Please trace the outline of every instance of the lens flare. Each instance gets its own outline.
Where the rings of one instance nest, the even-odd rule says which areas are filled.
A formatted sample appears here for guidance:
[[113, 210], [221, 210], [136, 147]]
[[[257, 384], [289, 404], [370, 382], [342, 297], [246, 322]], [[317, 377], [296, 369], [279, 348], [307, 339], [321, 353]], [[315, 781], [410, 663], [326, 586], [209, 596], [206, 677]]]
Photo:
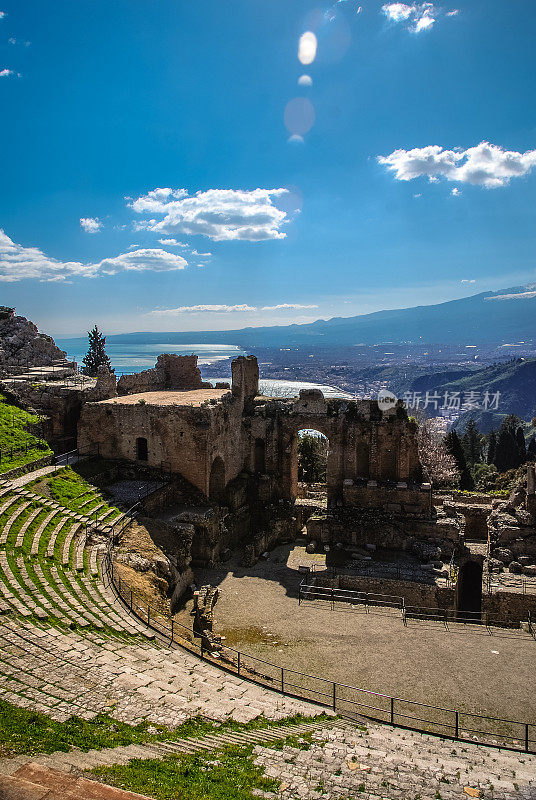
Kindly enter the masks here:
[[310, 31], [306, 31], [300, 36], [298, 50], [298, 57], [301, 63], [305, 65], [311, 64], [315, 59], [317, 51], [317, 39], [315, 34]]
[[313, 125], [315, 120], [315, 112], [314, 107], [309, 99], [301, 97], [297, 97], [288, 102], [284, 112], [284, 122], [291, 136], [302, 136], [309, 132]]

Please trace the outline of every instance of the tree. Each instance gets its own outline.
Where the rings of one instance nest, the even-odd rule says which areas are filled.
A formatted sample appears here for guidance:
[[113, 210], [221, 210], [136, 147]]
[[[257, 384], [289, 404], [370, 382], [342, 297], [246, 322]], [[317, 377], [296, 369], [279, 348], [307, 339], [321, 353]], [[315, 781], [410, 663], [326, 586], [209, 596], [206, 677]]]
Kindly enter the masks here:
[[534, 435], [530, 439], [527, 449], [527, 461], [536, 461], [536, 439]]
[[495, 479], [497, 475], [497, 468], [492, 464], [481, 462], [473, 466], [471, 472], [476, 490], [481, 491], [488, 491], [495, 488]]
[[465, 432], [461, 440], [467, 464], [470, 468], [481, 460], [482, 446], [482, 437], [479, 432], [476, 423], [473, 419], [470, 419], [466, 426]]
[[445, 437], [444, 442], [446, 449], [454, 458], [459, 475], [459, 488], [469, 490], [474, 488], [473, 480], [467, 465], [464, 452], [460, 438], [455, 430], [451, 430]]
[[298, 446], [298, 480], [309, 483], [326, 482], [327, 455], [328, 443], [326, 438], [322, 436], [307, 434], [299, 435]]
[[105, 350], [105, 344], [106, 340], [96, 325], [88, 334], [89, 346], [87, 354], [83, 358], [83, 365], [82, 373], [95, 378], [100, 367], [104, 367], [111, 371], [111, 364]]
[[525, 463], [527, 457], [525, 437], [523, 429], [520, 425], [516, 432], [516, 439], [517, 447], [521, 464]]
[[486, 459], [487, 464], [493, 464], [495, 455], [497, 437], [495, 431], [492, 429], [489, 434], [488, 439], [488, 443]]
[[455, 460], [445, 445], [443, 431], [437, 418], [425, 418], [420, 421], [418, 431], [418, 446], [419, 456], [425, 475], [433, 484], [441, 486], [454, 483], [459, 477]]
[[497, 468], [499, 472], [505, 472], [511, 469], [517, 469], [523, 461], [523, 456], [520, 450], [520, 445], [518, 439], [518, 429], [522, 420], [515, 415], [511, 414], [503, 418], [497, 437], [494, 460], [493, 462]]

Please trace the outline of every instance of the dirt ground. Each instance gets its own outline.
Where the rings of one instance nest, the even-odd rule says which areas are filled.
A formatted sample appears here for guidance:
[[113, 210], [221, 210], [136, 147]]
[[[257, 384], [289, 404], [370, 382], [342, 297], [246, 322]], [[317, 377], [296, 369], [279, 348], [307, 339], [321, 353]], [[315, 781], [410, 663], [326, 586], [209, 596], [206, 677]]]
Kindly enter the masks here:
[[[226, 636], [225, 644], [282, 666], [347, 684], [412, 700], [489, 715], [536, 722], [536, 697], [533, 686], [536, 663], [536, 641], [527, 633], [495, 628], [491, 633], [485, 628], [452, 623], [447, 631], [441, 622], [408, 620], [407, 628], [395, 608], [368, 614], [363, 609], [337, 606], [337, 610], [310, 602], [298, 606], [298, 587], [303, 575], [298, 572], [298, 565], [313, 560], [322, 561], [323, 556], [308, 556], [302, 546], [283, 546], [271, 552], [268, 559], [246, 569], [230, 561], [224, 568], [196, 571], [197, 584], [209, 583], [220, 587], [220, 596], [215, 608], [215, 632]], [[180, 616], [188, 624], [189, 603]]]

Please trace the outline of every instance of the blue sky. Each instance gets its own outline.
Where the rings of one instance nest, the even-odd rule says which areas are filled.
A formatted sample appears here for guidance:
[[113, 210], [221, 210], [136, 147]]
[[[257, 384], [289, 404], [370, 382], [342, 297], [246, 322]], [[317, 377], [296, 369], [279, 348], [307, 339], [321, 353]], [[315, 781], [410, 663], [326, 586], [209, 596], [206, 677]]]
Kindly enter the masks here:
[[0, 299], [54, 334], [81, 334], [96, 321], [107, 332], [138, 330], [200, 330], [292, 322], [432, 302], [536, 280], [536, 115], [533, 47], [536, 9], [531, 0], [424, 3], [341, 2], [323, 5], [299, 0], [157, 0], [0, 1], [0, 88], [2, 169], [0, 173]]

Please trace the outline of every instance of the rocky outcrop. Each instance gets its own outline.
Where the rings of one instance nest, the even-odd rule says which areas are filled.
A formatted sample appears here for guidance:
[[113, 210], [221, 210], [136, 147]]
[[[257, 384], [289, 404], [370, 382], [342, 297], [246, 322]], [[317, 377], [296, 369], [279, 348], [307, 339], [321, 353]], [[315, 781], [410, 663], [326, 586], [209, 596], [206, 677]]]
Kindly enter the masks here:
[[536, 513], [534, 513], [533, 490], [533, 481], [534, 465], [527, 465], [527, 480], [523, 481], [515, 488], [507, 501], [494, 501], [492, 511], [488, 518], [488, 524], [493, 558], [505, 565], [508, 565], [511, 572], [533, 575], [536, 561]]
[[66, 353], [57, 347], [52, 337], [38, 332], [37, 326], [23, 316], [16, 316], [11, 310], [0, 315], [0, 372], [5, 373], [13, 372], [13, 368], [32, 366], [47, 366], [66, 358]]

